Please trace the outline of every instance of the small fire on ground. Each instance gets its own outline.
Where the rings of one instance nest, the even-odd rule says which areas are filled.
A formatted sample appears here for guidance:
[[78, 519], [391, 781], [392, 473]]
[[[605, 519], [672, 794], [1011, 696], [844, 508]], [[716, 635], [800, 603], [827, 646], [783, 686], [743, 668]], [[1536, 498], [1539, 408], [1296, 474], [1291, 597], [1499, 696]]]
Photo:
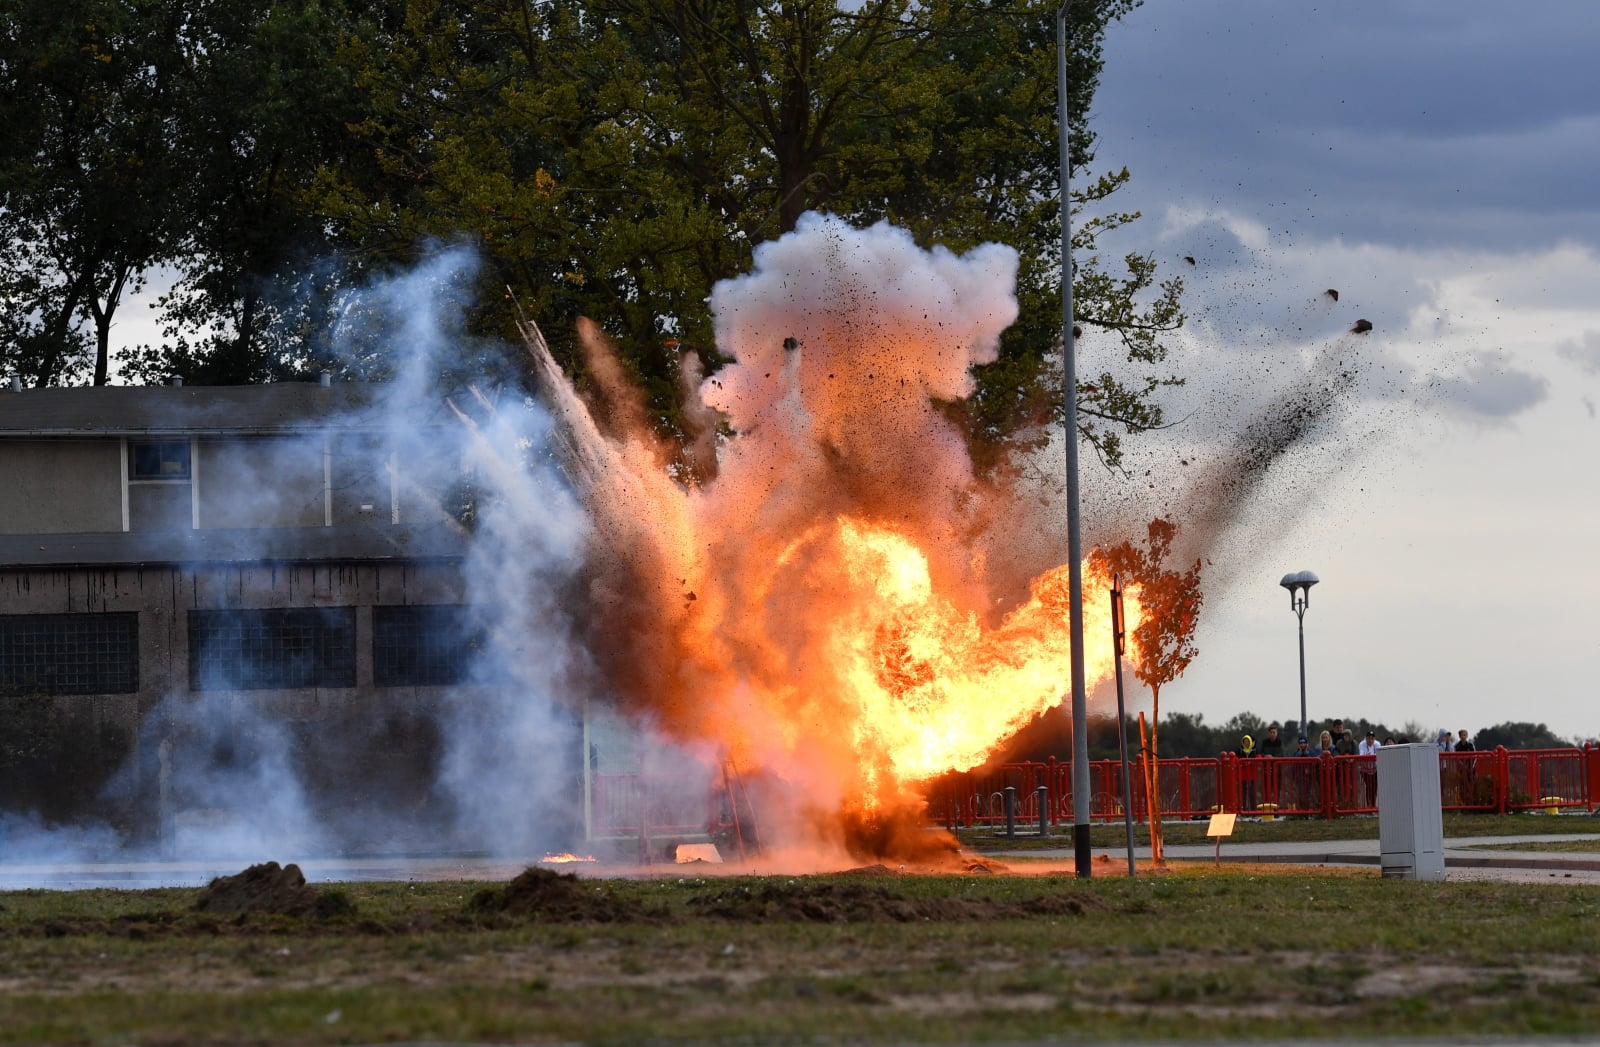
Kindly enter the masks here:
[[539, 860], [541, 864], [564, 864], [582, 862], [597, 862], [596, 858], [592, 856], [582, 856], [569, 852], [564, 852], [557, 854], [548, 854]]

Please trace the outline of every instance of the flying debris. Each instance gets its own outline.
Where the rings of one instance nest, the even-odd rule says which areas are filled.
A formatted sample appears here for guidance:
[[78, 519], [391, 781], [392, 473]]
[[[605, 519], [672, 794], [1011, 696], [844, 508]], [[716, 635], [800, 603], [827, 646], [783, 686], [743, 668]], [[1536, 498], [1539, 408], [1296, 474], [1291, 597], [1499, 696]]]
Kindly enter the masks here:
[[1192, 266], [1197, 264], [1196, 259], [1192, 256], [1185, 255], [1183, 260]]
[[1371, 331], [1373, 327], [1372, 323], [1365, 319], [1358, 319], [1351, 329], [1351, 333], [1364, 334]]
[[1324, 292], [1326, 296], [1337, 302], [1339, 299], [1339, 293], [1337, 289], [1329, 288]]

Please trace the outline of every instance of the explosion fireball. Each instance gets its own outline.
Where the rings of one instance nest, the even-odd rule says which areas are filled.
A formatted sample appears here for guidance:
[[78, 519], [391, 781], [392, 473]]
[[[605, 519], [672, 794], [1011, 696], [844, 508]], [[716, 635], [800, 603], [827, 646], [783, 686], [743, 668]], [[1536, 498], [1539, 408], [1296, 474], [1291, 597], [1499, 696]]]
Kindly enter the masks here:
[[[837, 220], [808, 214], [793, 234], [757, 248], [753, 273], [718, 285], [712, 297], [719, 349], [735, 361], [702, 382], [688, 360], [682, 445], [661, 441], [603, 336], [590, 326], [580, 330], [594, 393], [581, 399], [557, 371], [535, 329], [528, 332], [541, 390], [555, 413], [568, 469], [595, 522], [589, 644], [612, 691], [637, 714], [674, 738], [727, 754], [744, 773], [766, 779], [762, 817], [781, 820], [784, 833], [863, 852], [864, 828], [914, 816], [921, 808], [916, 786], [946, 771], [977, 766], [1029, 719], [1060, 704], [1070, 684], [1066, 571], [1047, 523], [1030, 519], [1020, 492], [976, 479], [963, 437], [940, 406], [972, 393], [971, 366], [994, 360], [1000, 334], [1015, 318], [1016, 254], [990, 244], [963, 255], [919, 249], [908, 234], [884, 224], [860, 231]], [[1091, 685], [1114, 668], [1106, 601], [1086, 601], [1086, 664]], [[679, 483], [670, 467], [691, 460], [701, 482]]]

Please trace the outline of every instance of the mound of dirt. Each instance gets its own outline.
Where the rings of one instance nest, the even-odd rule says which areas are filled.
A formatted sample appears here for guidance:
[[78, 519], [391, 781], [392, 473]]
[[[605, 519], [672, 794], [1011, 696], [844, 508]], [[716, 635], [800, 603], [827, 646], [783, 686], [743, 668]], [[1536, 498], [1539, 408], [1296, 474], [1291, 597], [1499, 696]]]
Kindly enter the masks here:
[[469, 903], [471, 909], [480, 914], [500, 914], [546, 922], [568, 923], [585, 922], [609, 923], [626, 922], [650, 922], [662, 918], [662, 912], [619, 901], [604, 885], [588, 883], [574, 876], [531, 866], [502, 888], [490, 888], [478, 892]]
[[235, 875], [217, 878], [201, 891], [194, 908], [198, 911], [221, 915], [257, 913], [324, 918], [347, 915], [353, 912], [353, 906], [345, 895], [308, 886], [298, 866], [292, 863], [282, 868], [275, 861], [252, 866]]
[[800, 882], [789, 884], [766, 883], [754, 890], [736, 888], [695, 896], [688, 904], [703, 917], [741, 922], [871, 923], [876, 922], [978, 922], [1046, 915], [1068, 915], [1109, 908], [1108, 904], [1093, 896], [1072, 894], [1049, 895], [1024, 902], [1006, 902], [986, 899], [897, 897], [882, 887], [853, 882]]

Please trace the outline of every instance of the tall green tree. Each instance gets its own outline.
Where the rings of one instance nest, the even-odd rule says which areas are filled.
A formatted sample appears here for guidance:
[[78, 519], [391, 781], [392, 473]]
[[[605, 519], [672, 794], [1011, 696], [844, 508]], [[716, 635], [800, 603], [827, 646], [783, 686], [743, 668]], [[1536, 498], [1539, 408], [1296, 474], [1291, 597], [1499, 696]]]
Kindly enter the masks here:
[[138, 287], [147, 272], [170, 256], [180, 226], [170, 201], [183, 176], [174, 163], [170, 115], [177, 71], [175, 47], [184, 17], [184, 4], [167, 0], [131, 3], [109, 0], [10, 0], [0, 26], [0, 351], [9, 366], [35, 384], [46, 385], [91, 374], [96, 385], [108, 380], [111, 327], [126, 293]]
[[[124, 367], [147, 378], [176, 370], [197, 381], [257, 381], [329, 365], [328, 322], [367, 270], [410, 260], [430, 241], [470, 240], [484, 257], [475, 324], [482, 334], [511, 336], [515, 302], [544, 324], [569, 368], [581, 372], [571, 333], [578, 316], [590, 316], [615, 338], [667, 431], [675, 425], [682, 352], [718, 366], [705, 300], [713, 283], [748, 270], [753, 247], [789, 231], [804, 210], [823, 209], [863, 224], [886, 218], [958, 251], [994, 239], [1020, 249], [1022, 316], [958, 413], [985, 464], [1004, 465], [1007, 451], [1040, 444], [1065, 407], [1059, 376], [1055, 5], [1037, 0], [862, 0], [393, 0], [347, 7], [342, 0], [64, 0], [12, 0], [18, 16], [4, 23], [0, 233], [8, 323], [1, 349], [39, 383], [72, 379], [90, 366], [105, 380], [111, 319], [126, 290], [159, 265], [177, 277], [166, 302], [167, 342]], [[1107, 27], [1137, 0], [1084, 0], [1069, 6], [1077, 307], [1085, 337], [1118, 340], [1123, 362], [1076, 389], [1081, 427], [1110, 464], [1119, 460], [1119, 435], [1161, 423], [1154, 393], [1165, 383], [1163, 335], [1182, 323], [1178, 280], [1159, 281], [1151, 258], [1133, 254], [1103, 269], [1097, 238], [1133, 218], [1109, 206], [1127, 172], [1089, 177], [1094, 140], [1086, 125]], [[377, 346], [358, 367], [380, 376], [384, 352]]]
[[344, 151], [347, 124], [362, 117], [350, 75], [333, 59], [349, 27], [341, 0], [66, 0], [65, 4], [13, 0], [0, 29], [0, 291], [4, 298], [0, 351], [36, 383], [108, 378], [110, 329], [123, 298], [155, 270], [176, 283], [163, 301], [166, 342], [122, 361], [126, 376], [150, 378], [177, 372], [193, 380], [232, 383], [262, 381], [313, 367], [331, 296], [346, 278], [323, 219], [304, 205], [308, 182], [320, 168], [360, 162]]
[[[679, 352], [695, 351], [709, 367], [718, 363], [704, 301], [713, 283], [746, 270], [754, 245], [784, 234], [807, 209], [823, 209], [861, 223], [887, 218], [957, 250], [994, 239], [1021, 250], [1023, 321], [1005, 337], [999, 362], [982, 371], [979, 394], [960, 408], [980, 451], [1035, 443], [1064, 407], [1058, 376], [1059, 272], [1054, 3], [973, 0], [875, 0], [849, 5], [826, 0], [406, 0], [377, 8], [351, 38], [344, 54], [371, 106], [357, 129], [379, 157], [379, 178], [365, 181], [344, 171], [325, 171], [318, 204], [350, 238], [378, 252], [403, 251], [423, 237], [472, 232], [491, 262], [486, 279], [509, 285], [576, 369], [568, 333], [579, 314], [591, 317], [615, 338], [668, 428], [672, 426]], [[1120, 276], [1099, 268], [1096, 238], [1133, 217], [1105, 210], [1105, 201], [1127, 177], [1121, 172], [1084, 182], [1094, 142], [1086, 126], [1106, 25], [1132, 7], [1132, 0], [1088, 0], [1070, 7], [1071, 112], [1079, 207], [1094, 211], [1077, 224], [1075, 288], [1083, 327], [1122, 340], [1126, 367], [1085, 380], [1078, 392], [1084, 427], [1108, 461], [1117, 461], [1119, 432], [1160, 424], [1151, 394], [1164, 383], [1162, 335], [1182, 323], [1177, 279], [1158, 284], [1152, 260], [1130, 255]]]
[[182, 76], [173, 110], [175, 149], [189, 177], [171, 203], [184, 217], [175, 284], [163, 300], [166, 341], [159, 351], [145, 354], [133, 370], [147, 377], [174, 372], [205, 384], [241, 384], [294, 376], [329, 364], [326, 334], [340, 292], [357, 273], [351, 272], [342, 246], [305, 198], [316, 171], [360, 164], [364, 151], [352, 152], [346, 126], [364, 115], [352, 78], [335, 60], [351, 18], [341, 0], [293, 0], [279, 4], [254, 0], [200, 0], [190, 4], [179, 44]]

